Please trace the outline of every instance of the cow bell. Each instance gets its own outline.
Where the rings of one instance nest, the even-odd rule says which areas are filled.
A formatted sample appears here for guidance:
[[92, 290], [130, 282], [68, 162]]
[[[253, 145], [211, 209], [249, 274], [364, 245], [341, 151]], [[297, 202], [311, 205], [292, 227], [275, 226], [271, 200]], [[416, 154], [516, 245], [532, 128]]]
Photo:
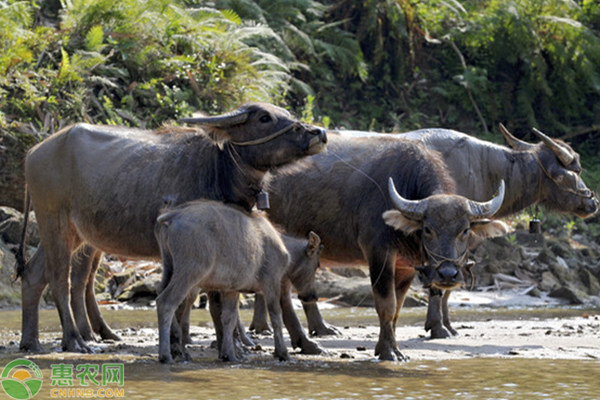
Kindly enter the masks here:
[[262, 190], [256, 195], [257, 210], [268, 210], [270, 207], [269, 198], [268, 193]]

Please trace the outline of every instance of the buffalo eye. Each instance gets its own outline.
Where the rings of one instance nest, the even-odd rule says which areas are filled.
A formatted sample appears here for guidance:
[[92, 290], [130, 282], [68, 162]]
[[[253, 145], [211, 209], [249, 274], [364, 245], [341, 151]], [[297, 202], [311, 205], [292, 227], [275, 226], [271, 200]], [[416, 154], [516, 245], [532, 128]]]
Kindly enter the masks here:
[[424, 227], [423, 230], [424, 234], [428, 236], [430, 236], [432, 234], [432, 230], [430, 228], [426, 227]]
[[467, 229], [464, 229], [461, 235], [464, 237], [464, 236], [468, 236], [468, 235], [470, 232], [470, 228], [465, 228]]
[[272, 121], [272, 119], [270, 115], [264, 115], [260, 117], [259, 120], [262, 123], [267, 123]]

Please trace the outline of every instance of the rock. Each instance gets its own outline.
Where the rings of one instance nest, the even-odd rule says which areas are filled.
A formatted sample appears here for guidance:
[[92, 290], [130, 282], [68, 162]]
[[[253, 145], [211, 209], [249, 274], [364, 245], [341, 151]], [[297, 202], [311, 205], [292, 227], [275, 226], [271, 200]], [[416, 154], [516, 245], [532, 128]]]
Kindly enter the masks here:
[[542, 291], [547, 292], [551, 291], [556, 288], [561, 287], [561, 284], [559, 280], [549, 271], [544, 271], [541, 276], [541, 280], [538, 284], [538, 288]]
[[156, 297], [158, 287], [162, 279], [162, 274], [150, 274], [142, 280], [134, 283], [130, 288], [131, 292], [137, 297]]
[[[16, 210], [10, 207], [0, 207], [0, 239], [6, 243], [15, 244], [19, 244], [21, 240], [23, 223], [24, 219], [22, 214]], [[28, 239], [27, 241], [29, 245], [37, 247], [40, 241], [35, 214], [31, 211], [28, 224]]]
[[589, 300], [589, 296], [580, 290], [569, 284], [563, 286], [556, 288], [549, 293], [549, 296], [565, 300], [572, 305], [579, 305], [587, 303]]
[[536, 258], [537, 261], [541, 263], [548, 264], [553, 264], [557, 262], [556, 257], [552, 251], [546, 248], [541, 251], [540, 252]]
[[368, 277], [368, 275], [364, 270], [360, 268], [355, 268], [338, 267], [334, 268], [331, 268], [330, 271], [338, 275], [349, 278], [355, 277], [364, 278]]
[[374, 303], [370, 280], [369, 278], [360, 278], [356, 277], [350, 278], [343, 277], [328, 270], [322, 270], [317, 273], [317, 279], [316, 284], [319, 297], [330, 298], [337, 298], [338, 301], [354, 306], [373, 307]]
[[573, 256], [573, 250], [568, 241], [557, 239], [553, 239], [550, 245], [550, 249], [555, 255], [563, 258], [567, 258]]
[[557, 277], [559, 281], [564, 282], [568, 282], [570, 281], [570, 277], [569, 270], [561, 263], [556, 259], [555, 260], [555, 261], [549, 264], [549, 268], [552, 273]]
[[14, 282], [12, 276], [14, 272], [14, 266], [16, 261], [14, 255], [2, 241], [0, 241], [0, 307], [15, 307], [21, 304], [21, 289], [20, 281]]
[[115, 273], [112, 277], [112, 282], [118, 286], [125, 284], [135, 273], [136, 272], [134, 268], [128, 268], [122, 271], [123, 272]]
[[582, 282], [586, 289], [587, 294], [591, 295], [596, 296], [600, 293], [600, 283], [598, 279], [594, 276], [592, 272], [587, 269], [582, 268], [579, 272], [579, 276]]
[[541, 248], [545, 246], [545, 242], [543, 234], [539, 233], [530, 233], [527, 231], [522, 230], [516, 232], [516, 239], [517, 243], [523, 246], [531, 248]]

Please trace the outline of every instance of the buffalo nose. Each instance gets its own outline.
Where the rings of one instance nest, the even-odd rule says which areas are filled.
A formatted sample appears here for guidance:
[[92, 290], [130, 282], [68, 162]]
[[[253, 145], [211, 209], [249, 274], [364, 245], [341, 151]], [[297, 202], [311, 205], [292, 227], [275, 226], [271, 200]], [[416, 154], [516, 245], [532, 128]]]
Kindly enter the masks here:
[[322, 128], [318, 127], [313, 127], [315, 128], [311, 130], [310, 133], [323, 139], [322, 140], [322, 141], [327, 142], [327, 137], [326, 130]]
[[458, 269], [455, 264], [448, 262], [443, 262], [438, 269], [438, 274], [443, 282], [453, 282], [455, 281], [458, 274]]

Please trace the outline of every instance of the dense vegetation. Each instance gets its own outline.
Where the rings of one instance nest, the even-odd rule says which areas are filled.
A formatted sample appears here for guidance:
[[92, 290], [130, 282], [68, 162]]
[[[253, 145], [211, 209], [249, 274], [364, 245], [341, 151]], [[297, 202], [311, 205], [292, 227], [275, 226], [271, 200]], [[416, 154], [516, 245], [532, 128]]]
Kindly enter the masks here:
[[226, 111], [245, 100], [264, 100], [287, 106], [303, 118], [331, 127], [386, 131], [400, 131], [431, 126], [451, 127], [491, 140], [500, 140], [493, 132], [501, 121], [518, 136], [528, 138], [531, 127], [537, 127], [552, 136], [567, 138], [582, 155], [586, 181], [595, 189], [600, 188], [600, 6], [596, 0], [279, 0], [176, 0], [56, 0], [34, 1], [0, 0], [0, 134], [4, 145], [16, 138], [25, 148], [67, 124], [79, 121], [151, 127], [185, 116], [198, 109], [208, 112]]

